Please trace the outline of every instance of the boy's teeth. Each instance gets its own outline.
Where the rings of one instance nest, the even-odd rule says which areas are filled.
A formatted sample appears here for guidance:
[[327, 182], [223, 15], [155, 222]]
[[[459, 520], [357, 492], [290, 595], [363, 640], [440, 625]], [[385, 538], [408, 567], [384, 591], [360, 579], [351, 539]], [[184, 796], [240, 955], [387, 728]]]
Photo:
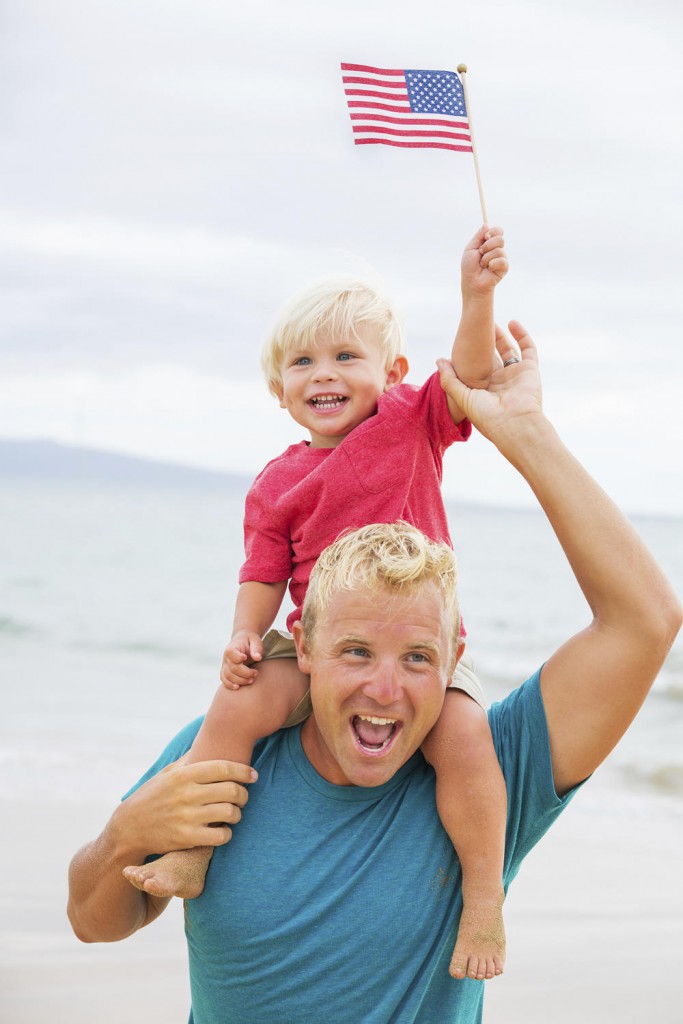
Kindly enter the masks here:
[[312, 404], [316, 406], [321, 406], [328, 407], [332, 406], [337, 407], [343, 403], [343, 396], [335, 395], [320, 395], [322, 396], [317, 396], [311, 399]]
[[370, 716], [358, 715], [357, 717], [363, 721], [367, 721], [375, 725], [391, 725], [395, 724], [396, 720], [394, 719], [375, 717], [377, 716]]

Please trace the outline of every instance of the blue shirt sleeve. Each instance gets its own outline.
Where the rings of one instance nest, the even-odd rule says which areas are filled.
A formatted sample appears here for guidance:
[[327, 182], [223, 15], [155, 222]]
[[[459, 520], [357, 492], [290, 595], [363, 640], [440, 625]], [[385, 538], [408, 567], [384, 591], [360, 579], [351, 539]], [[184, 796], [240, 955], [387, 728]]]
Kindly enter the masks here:
[[558, 796], [554, 786], [547, 721], [540, 686], [541, 668], [520, 687], [490, 709], [489, 718], [494, 744], [507, 786], [508, 812], [504, 874], [506, 887], [515, 877], [524, 858], [542, 837], [577, 792], [579, 785], [562, 797]]
[[123, 795], [122, 800], [126, 799], [146, 782], [186, 753], [192, 745], [205, 716], [201, 716], [187, 725], [170, 741], [157, 759], [136, 783]]

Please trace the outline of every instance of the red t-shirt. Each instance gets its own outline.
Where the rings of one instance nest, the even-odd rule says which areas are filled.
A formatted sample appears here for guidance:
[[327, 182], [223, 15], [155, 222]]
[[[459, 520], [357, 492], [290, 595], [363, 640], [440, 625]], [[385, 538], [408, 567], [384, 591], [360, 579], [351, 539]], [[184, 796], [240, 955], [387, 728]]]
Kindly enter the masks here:
[[299, 619], [310, 573], [320, 553], [344, 531], [379, 522], [409, 521], [433, 540], [451, 543], [441, 492], [443, 452], [455, 441], [467, 441], [472, 427], [466, 419], [456, 426], [450, 416], [445, 395], [435, 372], [422, 387], [401, 383], [378, 398], [377, 413], [360, 424], [335, 448], [312, 448], [307, 441], [291, 446], [259, 473], [246, 498], [244, 527], [246, 560], [239, 574], [239, 582], [254, 581], [269, 583], [290, 579], [290, 594], [296, 607], [287, 620], [288, 630]]

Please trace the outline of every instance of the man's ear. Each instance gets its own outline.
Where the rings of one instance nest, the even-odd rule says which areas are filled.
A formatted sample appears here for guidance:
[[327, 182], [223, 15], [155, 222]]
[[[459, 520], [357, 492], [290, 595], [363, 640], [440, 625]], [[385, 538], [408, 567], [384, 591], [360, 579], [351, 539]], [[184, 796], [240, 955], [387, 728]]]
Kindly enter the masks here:
[[449, 686], [455, 673], [456, 668], [457, 664], [460, 660], [464, 652], [466, 644], [464, 640], [460, 638], [457, 644], [456, 654], [455, 659], [452, 670], [448, 682]]
[[294, 640], [297, 652], [297, 660], [300, 670], [305, 674], [309, 675], [311, 670], [310, 663], [310, 659], [308, 651], [303, 627], [300, 621], [296, 621], [292, 626]]
[[385, 384], [385, 392], [403, 381], [409, 370], [409, 365], [406, 357], [402, 355], [397, 356], [387, 373]]

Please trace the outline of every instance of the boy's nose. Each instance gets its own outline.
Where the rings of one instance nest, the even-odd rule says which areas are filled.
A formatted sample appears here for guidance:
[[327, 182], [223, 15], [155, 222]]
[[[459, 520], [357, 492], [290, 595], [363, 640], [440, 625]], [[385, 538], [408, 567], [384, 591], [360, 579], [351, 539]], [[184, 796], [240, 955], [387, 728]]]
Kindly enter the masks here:
[[329, 380], [333, 380], [337, 379], [336, 364], [333, 363], [321, 362], [314, 367], [313, 379], [318, 381]]

